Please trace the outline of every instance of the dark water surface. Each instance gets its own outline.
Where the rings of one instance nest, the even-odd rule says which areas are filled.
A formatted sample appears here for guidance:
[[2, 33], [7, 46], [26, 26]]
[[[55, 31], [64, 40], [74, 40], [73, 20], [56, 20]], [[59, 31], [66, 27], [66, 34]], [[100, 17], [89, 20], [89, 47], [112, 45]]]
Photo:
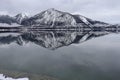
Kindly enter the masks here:
[[82, 32], [84, 33], [78, 32], [40, 32], [36, 33], [23, 33], [25, 34], [19, 33], [20, 34], [14, 33], [13, 34], [7, 33], [0, 33], [0, 67], [1, 69], [14, 70], [19, 71], [46, 75], [54, 77], [59, 79], [60, 80], [120, 80], [120, 34], [118, 33], [98, 32]]

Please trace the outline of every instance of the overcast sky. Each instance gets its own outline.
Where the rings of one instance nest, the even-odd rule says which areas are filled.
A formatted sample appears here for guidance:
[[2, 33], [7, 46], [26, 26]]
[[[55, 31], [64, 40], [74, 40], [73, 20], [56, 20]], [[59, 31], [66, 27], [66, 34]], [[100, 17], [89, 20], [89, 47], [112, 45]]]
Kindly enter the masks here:
[[120, 23], [120, 0], [0, 0], [0, 14], [10, 14], [14, 15], [18, 13], [27, 13], [33, 15], [38, 13], [42, 11], [50, 8], [54, 8], [59, 10], [72, 13], [76, 13], [93, 19], [95, 20], [99, 20], [111, 23]]

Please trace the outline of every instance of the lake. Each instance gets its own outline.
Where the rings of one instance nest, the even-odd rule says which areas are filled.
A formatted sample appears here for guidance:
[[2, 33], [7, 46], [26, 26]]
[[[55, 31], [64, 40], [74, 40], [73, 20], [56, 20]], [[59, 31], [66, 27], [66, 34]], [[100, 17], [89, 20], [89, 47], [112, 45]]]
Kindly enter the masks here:
[[[120, 80], [120, 36], [119, 32], [101, 31], [75, 31], [71, 30], [73, 31], [38, 31], [36, 32], [34, 31], [22, 33], [9, 33], [11, 32], [0, 33], [0, 70], [17, 71], [23, 73], [27, 73], [39, 75], [45, 75], [50, 77], [55, 78], [58, 80]], [[47, 79], [42, 79], [45, 80]]]

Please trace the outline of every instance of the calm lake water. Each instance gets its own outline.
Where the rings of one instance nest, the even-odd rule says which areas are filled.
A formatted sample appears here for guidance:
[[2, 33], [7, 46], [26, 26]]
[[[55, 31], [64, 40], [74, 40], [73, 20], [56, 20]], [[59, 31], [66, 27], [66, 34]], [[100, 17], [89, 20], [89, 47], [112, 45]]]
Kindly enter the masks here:
[[22, 34], [22, 33], [17, 34], [17, 33], [13, 34], [7, 33], [0, 33], [0, 68], [2, 69], [19, 71], [32, 73], [46, 75], [54, 77], [59, 79], [60, 80], [120, 80], [120, 34], [118, 33], [97, 32], [77, 33], [79, 32], [40, 32], [38, 33], [26, 33]]

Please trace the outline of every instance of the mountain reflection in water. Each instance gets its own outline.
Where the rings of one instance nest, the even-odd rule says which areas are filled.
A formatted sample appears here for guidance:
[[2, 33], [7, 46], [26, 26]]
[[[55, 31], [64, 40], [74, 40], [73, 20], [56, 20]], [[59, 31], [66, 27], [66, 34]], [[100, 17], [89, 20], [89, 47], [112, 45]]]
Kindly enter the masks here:
[[[103, 30], [91, 30], [88, 28], [82, 28], [82, 30], [80, 29], [81, 30], [76, 29], [78, 30], [71, 29], [73, 30], [68, 29], [70, 30], [65, 29], [67, 30], [51, 29], [37, 29], [37, 32], [36, 29], [32, 28], [30, 29], [29, 27], [29, 31], [21, 31], [20, 33], [19, 29], [17, 29], [15, 28], [16, 31], [7, 29], [7, 31], [5, 31], [3, 30], [0, 34], [0, 44], [4, 44], [17, 43], [17, 44], [22, 46], [23, 45], [28, 43], [31, 42], [35, 44], [51, 50], [54, 50], [61, 47], [68, 46], [72, 44], [79, 44], [88, 40], [94, 38], [106, 35], [110, 33], [111, 32], [113, 32], [113, 30], [107, 30], [109, 31]], [[11, 33], [13, 34], [8, 34]], [[3, 34], [4, 32], [4, 36]]]

